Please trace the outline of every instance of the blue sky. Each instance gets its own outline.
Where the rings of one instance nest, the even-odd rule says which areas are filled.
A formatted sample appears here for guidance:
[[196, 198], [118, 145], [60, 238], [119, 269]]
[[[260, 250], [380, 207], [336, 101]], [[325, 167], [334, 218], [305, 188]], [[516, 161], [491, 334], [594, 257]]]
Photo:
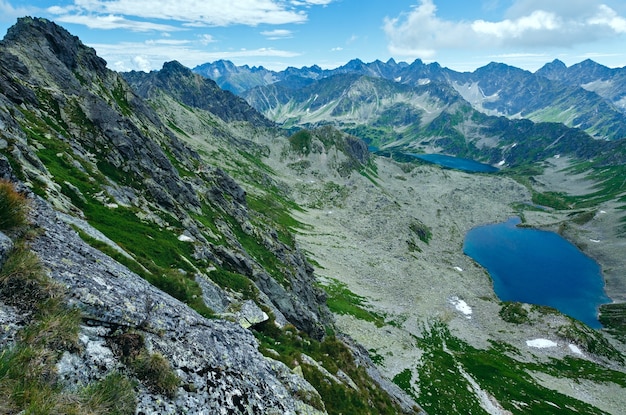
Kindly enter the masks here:
[[533, 71], [556, 58], [570, 65], [589, 58], [610, 67], [626, 67], [626, 0], [291, 0], [33, 0], [0, 0], [0, 36], [23, 15], [45, 17], [63, 26], [107, 60], [109, 68], [120, 71], [160, 69], [165, 61], [176, 60], [189, 67], [221, 59], [230, 60], [238, 65], [262, 66], [275, 70], [316, 64], [324, 68], [336, 68], [355, 58], [368, 62], [379, 59], [411, 62], [418, 58], [460, 71], [471, 71], [492, 61], [502, 62]]

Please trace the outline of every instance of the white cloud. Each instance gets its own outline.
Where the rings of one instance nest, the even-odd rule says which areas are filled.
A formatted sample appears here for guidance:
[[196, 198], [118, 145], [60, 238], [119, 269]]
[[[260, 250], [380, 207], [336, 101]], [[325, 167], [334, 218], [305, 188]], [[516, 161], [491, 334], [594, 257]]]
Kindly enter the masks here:
[[217, 42], [217, 41], [212, 35], [208, 34], [204, 34], [200, 36], [200, 43], [204, 45], [208, 45], [208, 44]]
[[143, 56], [136, 56], [130, 60], [134, 63], [134, 65], [137, 69], [145, 72], [149, 72], [151, 69], [150, 64], [150, 60], [147, 58]]
[[595, 0], [518, 0], [506, 11], [506, 18], [496, 21], [477, 20], [473, 21], [457, 21], [441, 19], [437, 14], [437, 8], [433, 0], [420, 0], [419, 4], [410, 10], [394, 18], [385, 18], [383, 28], [388, 38], [388, 49], [394, 55], [416, 57], [430, 59], [435, 57], [438, 50], [447, 49], [451, 50], [508, 49], [526, 50], [530, 48], [571, 47], [584, 43], [613, 38], [626, 33], [626, 18], [622, 17], [612, 8]]
[[553, 31], [558, 30], [563, 26], [560, 18], [553, 13], [546, 12], [541, 10], [533, 11], [529, 16], [524, 16], [516, 20], [507, 19], [499, 22], [489, 22], [482, 20], [476, 20], [471, 25], [472, 30], [479, 35], [494, 36], [499, 39], [505, 39], [520, 38], [528, 33], [536, 31]]
[[617, 13], [612, 9], [605, 5], [600, 5], [598, 9], [598, 13], [590, 19], [588, 21], [590, 25], [595, 26], [605, 26], [611, 28], [614, 32], [619, 33], [626, 33], [626, 18], [617, 15]]
[[[137, 18], [169, 20], [195, 25], [218, 26], [226, 26], [236, 24], [255, 26], [262, 24], [274, 24], [303, 23], [308, 19], [305, 11], [298, 9], [295, 4], [289, 5], [283, 0], [240, 0], [236, 2], [219, 0], [113, 0], [74, 0], [74, 5], [63, 8], [57, 7], [57, 12], [63, 11], [68, 14], [95, 14], [132, 16]], [[304, 6], [328, 4], [331, 0], [315, 0], [302, 2]]]
[[120, 29], [124, 29], [136, 32], [161, 31], [165, 32], [183, 30], [174, 26], [140, 21], [129, 20], [123, 17], [114, 15], [92, 16], [94, 15], [76, 15], [64, 14], [54, 19], [58, 22], [80, 24], [92, 29], [103, 29], [107, 30]]
[[7, 22], [13, 22], [19, 17], [27, 15], [33, 15], [37, 14], [37, 9], [31, 6], [23, 7], [16, 7], [12, 6], [9, 2], [4, 0], [0, 0], [0, 21]]
[[293, 36], [293, 32], [289, 30], [281, 29], [275, 29], [277, 30], [263, 31], [260, 34], [266, 37], [270, 40], [275, 40], [287, 38], [291, 38]]
[[163, 39], [157, 39], [155, 40], [147, 40], [145, 43], [148, 45], [159, 45], [178, 46], [185, 45], [190, 43], [190, 41], [188, 40]]
[[313, 0], [295, 1], [296, 0], [290, 2], [295, 6], [319, 5], [323, 5], [324, 6], [329, 4], [335, 0]]
[[[267, 57], [290, 58], [301, 55], [298, 53], [270, 48], [245, 49], [226, 51], [207, 51], [190, 47], [186, 45], [167, 44], [159, 41], [149, 41], [145, 42], [124, 42], [117, 44], [88, 44], [96, 50], [98, 55], [106, 60], [109, 68], [118, 71], [125, 71], [136, 70], [147, 71], [161, 69], [163, 62], [175, 60], [186, 66], [191, 67], [207, 62], [223, 59], [233, 60], [239, 58], [258, 58]], [[137, 55], [137, 51], [141, 51], [141, 55]]]

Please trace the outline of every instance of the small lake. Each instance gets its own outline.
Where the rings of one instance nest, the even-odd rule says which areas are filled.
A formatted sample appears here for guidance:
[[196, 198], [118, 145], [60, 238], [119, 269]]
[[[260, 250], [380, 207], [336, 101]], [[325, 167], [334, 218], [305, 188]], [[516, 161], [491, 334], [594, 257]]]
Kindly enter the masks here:
[[469, 159], [440, 154], [429, 154], [407, 153], [407, 155], [435, 164], [439, 165], [443, 167], [471, 172], [476, 172], [491, 173], [499, 171], [499, 169], [490, 165], [482, 163]]
[[598, 320], [598, 307], [602, 304], [611, 302], [604, 292], [604, 282], [599, 265], [576, 247], [556, 233], [526, 228], [516, 227], [520, 222], [520, 218], [513, 218], [503, 223], [477, 227], [467, 233], [464, 244], [463, 251], [487, 270], [492, 278], [495, 292], [502, 301], [513, 301], [550, 306], [557, 309], [563, 313], [581, 321], [593, 328], [600, 328], [601, 324]]

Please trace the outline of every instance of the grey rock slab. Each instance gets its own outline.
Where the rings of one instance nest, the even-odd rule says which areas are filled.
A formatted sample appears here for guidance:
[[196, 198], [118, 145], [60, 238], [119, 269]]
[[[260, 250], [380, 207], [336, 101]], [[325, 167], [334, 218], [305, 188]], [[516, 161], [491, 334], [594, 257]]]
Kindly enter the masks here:
[[160, 396], [140, 386], [138, 411], [148, 413], [219, 413], [310, 414], [323, 413], [306, 404], [319, 396], [313, 387], [281, 363], [265, 357], [258, 351], [257, 341], [251, 333], [238, 325], [227, 321], [206, 319], [182, 303], [157, 289], [123, 266], [83, 242], [73, 230], [43, 200], [37, 199], [33, 203], [32, 221], [43, 230], [32, 242], [32, 248], [39, 257], [52, 278], [67, 287], [71, 303], [82, 310], [84, 321], [93, 329], [83, 329], [81, 335], [82, 349], [73, 356], [64, 356], [61, 362], [61, 371], [67, 379], [72, 367], [92, 371], [87, 375], [76, 375], [74, 382], [103, 376], [120, 363], [109, 352], [106, 340], [117, 331], [133, 330], [142, 334], [149, 350], [164, 355], [181, 379], [181, 386], [174, 398]]

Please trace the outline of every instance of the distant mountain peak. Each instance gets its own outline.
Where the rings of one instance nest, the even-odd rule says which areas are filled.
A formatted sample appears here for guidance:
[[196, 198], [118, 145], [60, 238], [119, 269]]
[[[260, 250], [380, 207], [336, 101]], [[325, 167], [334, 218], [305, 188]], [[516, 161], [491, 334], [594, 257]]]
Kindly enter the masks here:
[[179, 62], [175, 60], [169, 62], [165, 62], [162, 67], [162, 72], [167, 73], [176, 73], [187, 74], [191, 75], [192, 74], [191, 70], [183, 65]]

